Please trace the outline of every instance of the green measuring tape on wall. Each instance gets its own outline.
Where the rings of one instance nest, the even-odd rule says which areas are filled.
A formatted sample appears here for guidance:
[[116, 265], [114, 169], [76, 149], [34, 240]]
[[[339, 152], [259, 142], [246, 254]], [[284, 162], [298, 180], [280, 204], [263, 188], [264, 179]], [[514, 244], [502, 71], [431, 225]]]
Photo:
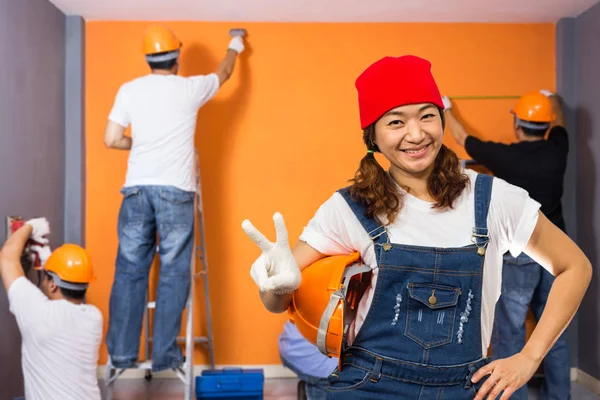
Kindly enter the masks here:
[[463, 100], [486, 100], [505, 99], [518, 99], [522, 96], [516, 96], [508, 95], [506, 96], [449, 96], [450, 99]]

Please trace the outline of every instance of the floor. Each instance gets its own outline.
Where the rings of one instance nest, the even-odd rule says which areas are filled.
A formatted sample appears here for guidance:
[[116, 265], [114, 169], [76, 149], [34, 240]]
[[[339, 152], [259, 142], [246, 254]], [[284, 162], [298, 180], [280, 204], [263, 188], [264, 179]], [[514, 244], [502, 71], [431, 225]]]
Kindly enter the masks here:
[[[116, 382], [115, 389], [113, 393], [113, 400], [181, 400], [183, 397], [182, 390], [182, 383], [176, 379], [154, 379], [149, 382], [142, 380], [123, 379]], [[269, 379], [265, 381], [264, 396], [264, 400], [297, 400], [296, 393], [297, 379]], [[572, 400], [599, 400], [600, 396], [595, 395], [583, 387], [575, 383], [572, 388]], [[535, 387], [530, 389], [530, 393], [529, 400], [539, 400], [538, 391]]]
[[[571, 390], [571, 400], [595, 400], [600, 399], [600, 396], [596, 395], [577, 383], [573, 383]], [[539, 389], [535, 385], [530, 385], [529, 390], [529, 400], [539, 400]]]

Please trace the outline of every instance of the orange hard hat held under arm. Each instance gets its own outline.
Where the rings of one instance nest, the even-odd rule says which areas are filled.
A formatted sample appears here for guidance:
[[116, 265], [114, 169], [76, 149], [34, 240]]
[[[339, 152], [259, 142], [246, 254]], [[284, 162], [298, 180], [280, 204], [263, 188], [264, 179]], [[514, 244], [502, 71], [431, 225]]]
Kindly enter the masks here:
[[302, 282], [299, 288], [293, 293], [292, 300], [288, 309], [290, 321], [295, 324], [299, 332], [310, 342], [319, 348], [322, 353], [332, 357], [339, 358], [343, 349], [348, 328], [355, 318], [359, 302], [370, 283], [371, 275], [371, 267], [358, 261], [361, 254], [355, 252], [348, 255], [338, 256], [330, 256], [319, 260], [302, 270]]

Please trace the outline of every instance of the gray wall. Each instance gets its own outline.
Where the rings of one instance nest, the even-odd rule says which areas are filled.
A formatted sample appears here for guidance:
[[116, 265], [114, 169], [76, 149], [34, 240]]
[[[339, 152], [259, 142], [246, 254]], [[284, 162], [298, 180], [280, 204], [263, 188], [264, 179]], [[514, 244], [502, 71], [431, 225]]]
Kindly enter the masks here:
[[[51, 244], [56, 245], [64, 240], [64, 172], [65, 143], [64, 139], [65, 117], [65, 16], [47, 0], [0, 0], [0, 59], [2, 63], [0, 70], [0, 148], [0, 218], [3, 226], [7, 215], [36, 216], [47, 216], [52, 224]], [[0, 290], [0, 399], [4, 400], [23, 395], [23, 387], [20, 358], [20, 336], [13, 317], [9, 312], [6, 294], [2, 286]], [[5, 242], [5, 227], [0, 230], [0, 241]]]
[[[597, 4], [578, 17], [560, 21], [557, 27], [557, 42], [564, 40], [563, 46], [557, 46], [558, 76], [559, 89], [566, 99], [569, 122], [571, 126], [572, 159], [576, 172], [575, 184], [570, 187], [575, 188], [576, 216], [576, 237], [578, 243], [595, 267], [599, 261], [597, 252], [600, 224], [600, 212], [595, 206], [600, 199], [600, 187], [597, 183], [600, 178], [600, 74], [600, 52], [597, 47], [600, 36], [600, 4]], [[578, 313], [577, 346], [577, 368], [600, 380], [600, 325], [600, 307], [599, 300], [600, 282], [597, 269]]]
[[[570, 146], [564, 184], [563, 205], [563, 211], [568, 235], [577, 242], [578, 225], [577, 220], [577, 141], [576, 116], [575, 111], [577, 99], [576, 82], [576, 61], [574, 44], [576, 20], [572, 17], [558, 22], [556, 29], [556, 52], [557, 56], [556, 67], [557, 91], [561, 96], [566, 125], [570, 138]], [[569, 326], [568, 333], [571, 355], [571, 365], [577, 368], [578, 362], [579, 317], [577, 314]]]
[[[578, 242], [595, 267], [599, 261], [597, 251], [600, 223], [600, 212], [595, 206], [600, 199], [600, 187], [597, 183], [600, 178], [599, 170], [600, 152], [600, 78], [600, 52], [598, 46], [600, 35], [600, 4], [598, 4], [576, 19], [575, 29], [577, 110], [576, 108], [578, 138], [577, 145], [577, 165], [578, 175], [577, 184]], [[597, 324], [600, 319], [599, 298], [600, 282], [597, 270], [582, 305], [579, 317], [581, 327], [579, 337], [579, 368], [596, 378], [600, 378], [600, 328]]]
[[85, 219], [85, 122], [85, 21], [80, 16], [66, 16], [66, 39], [65, 123], [65, 195], [64, 208], [65, 212], [64, 227], [64, 241], [85, 246]]

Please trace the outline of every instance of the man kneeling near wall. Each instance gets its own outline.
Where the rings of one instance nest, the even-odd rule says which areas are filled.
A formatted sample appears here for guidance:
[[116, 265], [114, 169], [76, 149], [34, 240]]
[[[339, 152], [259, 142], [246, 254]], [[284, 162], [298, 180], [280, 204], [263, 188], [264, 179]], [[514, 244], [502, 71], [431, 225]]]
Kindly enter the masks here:
[[338, 365], [338, 359], [329, 357], [320, 352], [318, 348], [303, 337], [294, 324], [287, 320], [284, 326], [283, 330], [278, 339], [279, 351], [283, 365], [295, 373], [299, 380], [297, 392], [297, 400], [322, 400], [326, 398], [327, 389], [329, 385], [327, 377], [333, 372]]
[[[85, 296], [88, 285], [93, 279], [93, 271], [87, 252], [75, 244], [66, 244], [51, 252], [46, 235], [50, 233], [49, 223], [44, 217], [27, 221], [12, 233], [0, 251], [0, 275], [8, 296], [10, 310], [15, 316], [22, 338], [22, 364], [25, 383], [25, 400], [101, 400], [96, 373], [99, 347], [101, 342], [103, 321], [101, 312], [94, 306], [85, 304]], [[28, 280], [24, 273], [30, 260], [27, 254], [36, 254], [40, 261], [39, 288]]]

